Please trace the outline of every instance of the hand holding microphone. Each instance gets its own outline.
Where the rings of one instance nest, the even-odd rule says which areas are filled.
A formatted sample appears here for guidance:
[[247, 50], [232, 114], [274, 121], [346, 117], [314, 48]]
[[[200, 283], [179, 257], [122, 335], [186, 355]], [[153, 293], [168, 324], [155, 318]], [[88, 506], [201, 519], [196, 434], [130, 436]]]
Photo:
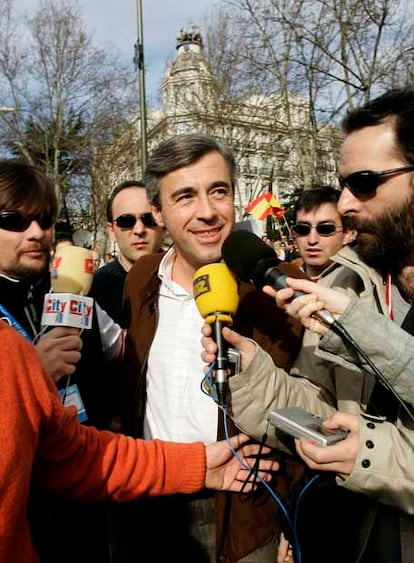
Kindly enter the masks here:
[[43, 366], [46, 372], [56, 383], [64, 376], [72, 375], [76, 369], [76, 365], [81, 358], [82, 340], [80, 337], [79, 329], [75, 328], [61, 327], [56, 327], [40, 336], [35, 345]]
[[232, 316], [237, 310], [239, 300], [236, 280], [225, 264], [214, 263], [202, 267], [195, 272], [193, 285], [195, 300], [200, 313], [207, 324], [211, 325], [214, 339], [217, 345], [215, 381], [219, 405], [226, 405], [227, 377], [231, 366], [228, 354], [228, 347], [222, 336], [222, 328], [232, 324]]
[[[231, 233], [224, 242], [222, 250], [223, 258], [230, 270], [243, 281], [253, 283], [256, 287], [261, 288], [267, 284], [277, 290], [286, 288], [286, 281], [287, 275], [278, 268], [280, 261], [273, 250], [258, 237], [249, 231], [245, 230], [239, 230]], [[313, 312], [316, 318], [327, 326], [331, 326], [336, 320], [331, 313], [324, 309]], [[294, 291], [293, 298], [304, 295], [302, 291]]]
[[[286, 280], [287, 288], [277, 291], [269, 286], [264, 286], [263, 291], [271, 297], [274, 297], [278, 306], [286, 311], [286, 313], [300, 321], [304, 327], [323, 336], [329, 329], [325, 322], [321, 323], [316, 313], [324, 309], [329, 311], [335, 319], [339, 318], [351, 301], [350, 296], [344, 292], [325, 287], [308, 280], [288, 277]], [[303, 296], [292, 301], [292, 297], [298, 292], [303, 293]]]
[[[71, 375], [75, 370], [75, 366], [81, 356], [82, 341], [80, 337], [80, 328], [91, 328], [92, 322], [93, 300], [81, 294], [89, 292], [93, 277], [93, 257], [88, 249], [72, 246], [66, 246], [59, 249], [54, 258], [51, 269], [51, 283], [53, 291], [45, 295], [41, 322], [42, 326], [42, 333], [36, 340], [35, 345], [45, 370], [56, 382], [64, 376]], [[50, 331], [48, 327], [54, 327]]]

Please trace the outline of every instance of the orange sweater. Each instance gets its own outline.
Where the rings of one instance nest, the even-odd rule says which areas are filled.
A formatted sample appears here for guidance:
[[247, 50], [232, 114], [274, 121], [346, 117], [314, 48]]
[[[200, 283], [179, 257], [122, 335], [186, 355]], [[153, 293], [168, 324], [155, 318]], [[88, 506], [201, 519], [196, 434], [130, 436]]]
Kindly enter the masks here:
[[204, 486], [205, 470], [205, 449], [203, 444], [175, 444], [158, 441], [143, 441], [108, 432], [99, 432], [92, 428], [78, 424], [75, 407], [62, 407], [54, 385], [44, 373], [34, 348], [13, 329], [0, 322], [0, 557], [0, 563], [33, 563], [38, 561], [30, 536], [26, 515], [29, 488], [32, 472], [35, 484], [50, 492], [61, 493], [81, 500], [100, 500], [109, 496], [116, 501], [128, 501], [140, 495], [153, 495], [196, 492]]

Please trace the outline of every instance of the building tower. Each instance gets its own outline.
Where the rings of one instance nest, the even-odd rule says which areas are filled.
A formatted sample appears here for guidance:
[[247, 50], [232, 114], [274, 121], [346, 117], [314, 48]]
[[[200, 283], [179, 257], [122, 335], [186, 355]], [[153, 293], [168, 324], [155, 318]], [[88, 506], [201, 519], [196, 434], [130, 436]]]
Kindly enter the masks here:
[[176, 42], [177, 55], [167, 71], [166, 76], [162, 84], [163, 107], [165, 118], [170, 121], [175, 121], [173, 133], [181, 133], [194, 129], [194, 122], [202, 121], [204, 116], [209, 115], [211, 110], [210, 106], [212, 102], [212, 90], [214, 86], [214, 81], [210, 70], [203, 53], [203, 42], [200, 32], [196, 26], [192, 25], [190, 30], [181, 29]]

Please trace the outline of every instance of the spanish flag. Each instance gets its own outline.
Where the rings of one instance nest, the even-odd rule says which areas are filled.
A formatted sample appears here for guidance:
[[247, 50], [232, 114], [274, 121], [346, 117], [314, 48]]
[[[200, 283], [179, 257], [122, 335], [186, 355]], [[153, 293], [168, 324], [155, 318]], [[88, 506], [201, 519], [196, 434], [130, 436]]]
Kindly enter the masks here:
[[274, 193], [268, 192], [261, 195], [255, 199], [250, 202], [247, 206], [247, 211], [257, 220], [263, 220], [272, 215], [276, 218], [282, 218], [284, 215], [284, 209], [282, 205]]

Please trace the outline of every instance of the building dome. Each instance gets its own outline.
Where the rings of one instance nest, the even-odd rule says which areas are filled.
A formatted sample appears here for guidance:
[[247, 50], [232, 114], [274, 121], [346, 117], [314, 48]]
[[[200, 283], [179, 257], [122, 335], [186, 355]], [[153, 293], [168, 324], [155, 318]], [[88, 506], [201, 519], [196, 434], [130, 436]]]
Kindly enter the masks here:
[[181, 29], [176, 42], [177, 53], [176, 57], [170, 66], [166, 74], [166, 79], [176, 77], [177, 74], [183, 73], [196, 73], [202, 76], [210, 76], [210, 72], [203, 53], [203, 42], [201, 34], [197, 27], [193, 25], [189, 31]]

